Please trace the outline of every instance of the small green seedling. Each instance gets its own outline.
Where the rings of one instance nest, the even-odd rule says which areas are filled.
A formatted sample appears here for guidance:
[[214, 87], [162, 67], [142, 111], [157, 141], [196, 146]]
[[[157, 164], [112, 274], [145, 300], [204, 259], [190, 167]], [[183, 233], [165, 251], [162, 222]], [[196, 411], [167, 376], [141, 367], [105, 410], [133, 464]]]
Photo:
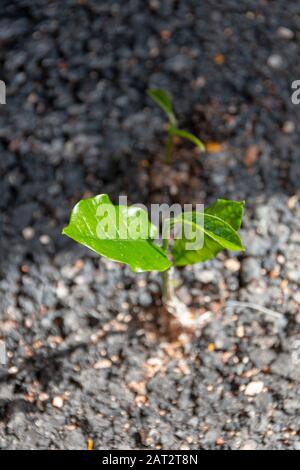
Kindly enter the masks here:
[[167, 130], [168, 136], [165, 146], [165, 163], [169, 165], [171, 163], [171, 159], [174, 149], [174, 137], [178, 136], [185, 139], [190, 141], [201, 151], [205, 151], [205, 146], [203, 142], [197, 137], [193, 134], [184, 130], [178, 128], [177, 120], [173, 110], [172, 101], [170, 96], [165, 90], [159, 89], [148, 89], [147, 93], [165, 113], [167, 116], [169, 121]]
[[[162, 246], [159, 245], [159, 231], [156, 225], [149, 220], [147, 211], [139, 206], [113, 205], [106, 193], [97, 196], [79, 201], [73, 208], [68, 226], [63, 229], [63, 234], [103, 256], [114, 261], [129, 265], [133, 272], [157, 271], [162, 273], [162, 284], [163, 302], [168, 306], [174, 306], [172, 289], [170, 284], [170, 268], [177, 266], [184, 266], [209, 260], [215, 257], [221, 250], [240, 251], [244, 249], [241, 239], [238, 233], [242, 220], [244, 203], [220, 199], [200, 213], [193, 211], [181, 213], [175, 217], [165, 220], [162, 232]], [[164, 228], [170, 228], [174, 230], [179, 226], [182, 230], [179, 237], [174, 237], [174, 232], [166, 237], [169, 232]], [[195, 248], [193, 244], [196, 239], [201, 240], [201, 244]]]

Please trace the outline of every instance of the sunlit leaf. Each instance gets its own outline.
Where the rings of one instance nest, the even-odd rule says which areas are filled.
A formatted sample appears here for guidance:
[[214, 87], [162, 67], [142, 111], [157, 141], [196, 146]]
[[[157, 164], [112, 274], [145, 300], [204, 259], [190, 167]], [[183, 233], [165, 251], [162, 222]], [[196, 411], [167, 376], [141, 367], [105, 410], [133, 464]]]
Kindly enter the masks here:
[[243, 244], [237, 231], [240, 226], [243, 212], [243, 203], [232, 201], [218, 200], [217, 202], [205, 210], [203, 216], [202, 223], [199, 223], [199, 214], [192, 212], [192, 217], [188, 217], [188, 213], [181, 216], [181, 222], [191, 224], [196, 235], [200, 230], [200, 235], [202, 235], [203, 245], [196, 249], [189, 248], [194, 239], [188, 239], [184, 237], [175, 240], [173, 251], [173, 258], [176, 265], [181, 266], [206, 261], [215, 257], [221, 250], [226, 249], [233, 251], [240, 251], [244, 250]]
[[214, 215], [225, 221], [231, 225], [235, 230], [240, 230], [243, 214], [245, 202], [243, 201], [232, 201], [223, 199], [219, 199], [205, 210], [205, 213]]
[[135, 206], [117, 206], [113, 205], [108, 196], [104, 194], [79, 201], [72, 210], [70, 221], [68, 226], [63, 229], [63, 233], [79, 243], [86, 246], [100, 255], [104, 256], [112, 260], [129, 265], [133, 271], [137, 272], [146, 271], [163, 271], [169, 268], [171, 265], [164, 250], [154, 243], [153, 240], [157, 233], [157, 228], [149, 222], [147, 213], [142, 209]]

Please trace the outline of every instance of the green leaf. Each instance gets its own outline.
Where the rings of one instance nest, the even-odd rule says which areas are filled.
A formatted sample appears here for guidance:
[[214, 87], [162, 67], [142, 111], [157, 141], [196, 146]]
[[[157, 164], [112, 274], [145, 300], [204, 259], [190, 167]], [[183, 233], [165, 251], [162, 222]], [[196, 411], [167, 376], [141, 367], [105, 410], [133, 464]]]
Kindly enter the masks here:
[[218, 217], [223, 220], [227, 221], [235, 230], [239, 230], [241, 225], [245, 203], [243, 202], [226, 200], [222, 199], [218, 199], [217, 201], [206, 209], [205, 208], [205, 213], [214, 215]]
[[193, 134], [184, 130], [178, 129], [174, 127], [172, 127], [169, 129], [169, 133], [173, 136], [178, 136], [186, 139], [190, 141], [201, 151], [205, 151], [205, 146], [203, 142], [197, 137]]
[[[174, 219], [174, 223], [179, 223], [191, 225], [194, 231], [195, 235], [194, 239], [188, 239], [184, 236], [180, 239], [176, 239], [173, 248], [173, 258], [176, 265], [181, 266], [206, 261], [215, 257], [221, 250], [226, 249], [233, 251], [240, 251], [244, 249], [241, 239], [236, 230], [240, 227], [243, 210], [243, 203], [232, 201], [218, 200], [214, 205], [206, 209], [202, 216], [202, 224], [201, 221], [201, 213], [199, 221], [199, 215], [194, 212], [192, 214], [186, 213], [178, 219]], [[203, 235], [203, 245], [196, 249], [189, 249], [191, 243], [196, 239], [196, 235]]]
[[120, 206], [113, 205], [109, 198], [105, 193], [91, 198], [79, 201], [72, 210], [69, 225], [63, 229], [62, 233], [79, 243], [86, 246], [100, 255], [104, 256], [112, 260], [129, 265], [134, 272], [151, 271], [163, 271], [169, 268], [171, 265], [164, 250], [152, 242], [157, 233], [157, 228], [149, 222], [147, 212], [142, 209], [135, 206]]
[[148, 89], [147, 92], [148, 96], [150, 96], [161, 108], [166, 114], [172, 126], [176, 126], [176, 119], [175, 115], [173, 111], [172, 102], [170, 95], [165, 91], [162, 89]]

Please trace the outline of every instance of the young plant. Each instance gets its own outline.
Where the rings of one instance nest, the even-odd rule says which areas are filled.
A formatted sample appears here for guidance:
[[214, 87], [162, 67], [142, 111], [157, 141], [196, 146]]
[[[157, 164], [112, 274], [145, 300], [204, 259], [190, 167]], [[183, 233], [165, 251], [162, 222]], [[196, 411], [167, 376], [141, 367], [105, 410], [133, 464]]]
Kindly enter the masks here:
[[205, 151], [205, 146], [203, 142], [197, 137], [193, 134], [184, 130], [178, 128], [177, 120], [173, 110], [172, 101], [170, 95], [165, 91], [161, 89], [148, 89], [147, 93], [164, 112], [167, 116], [169, 121], [167, 129], [168, 135], [165, 146], [165, 164], [171, 164], [171, 159], [174, 149], [174, 141], [176, 136], [183, 138], [190, 141], [201, 151]]
[[[183, 213], [176, 217], [165, 220], [162, 233], [162, 247], [156, 242], [158, 238], [158, 228], [150, 222], [146, 210], [137, 206], [113, 205], [107, 194], [103, 194], [79, 201], [73, 208], [68, 226], [63, 229], [63, 234], [101, 255], [114, 261], [129, 265], [133, 272], [157, 271], [162, 273], [162, 298], [163, 302], [171, 313], [175, 314], [182, 323], [186, 323], [186, 307], [179, 304], [174, 295], [170, 278], [170, 271], [173, 266], [184, 266], [213, 259], [221, 250], [239, 251], [244, 250], [238, 231], [241, 225], [244, 203], [220, 199], [200, 213], [194, 211]], [[165, 237], [168, 232], [165, 228], [178, 228], [178, 224], [182, 230], [179, 238]], [[192, 245], [195, 239], [201, 240], [201, 244], [196, 247]], [[191, 231], [184, 228], [192, 228], [192, 239], [190, 235]]]

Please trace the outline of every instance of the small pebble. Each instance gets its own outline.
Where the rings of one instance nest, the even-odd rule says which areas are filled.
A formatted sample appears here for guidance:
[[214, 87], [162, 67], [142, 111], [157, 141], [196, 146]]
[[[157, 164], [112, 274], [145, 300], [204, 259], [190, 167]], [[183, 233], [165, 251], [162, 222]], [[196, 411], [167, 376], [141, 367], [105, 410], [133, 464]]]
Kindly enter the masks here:
[[94, 365], [94, 369], [101, 369], [110, 368], [112, 364], [112, 362], [108, 359], [104, 359], [97, 361]]
[[249, 440], [247, 441], [241, 446], [240, 450], [246, 451], [249, 450], [256, 450], [257, 448], [257, 443], [253, 440]]
[[[287, 205], [290, 210], [293, 210], [296, 206], [298, 202], [298, 198], [299, 199], [297, 194], [292, 196], [288, 199], [288, 201]], [[279, 256], [283, 256], [281, 255], [278, 256], [279, 259]]]
[[57, 396], [53, 398], [52, 403], [53, 407], [58, 408], [62, 408], [64, 404], [64, 400], [63, 397], [59, 396]]
[[43, 401], [47, 401], [49, 399], [49, 395], [47, 393], [43, 392], [39, 394], [39, 400], [43, 402]]
[[25, 240], [30, 240], [34, 237], [35, 233], [34, 229], [31, 227], [27, 227], [22, 230], [22, 234]]
[[236, 332], [237, 337], [242, 338], [246, 335], [245, 334], [244, 327], [241, 325], [237, 327]]
[[234, 258], [230, 258], [226, 260], [224, 264], [225, 264], [226, 269], [227, 269], [232, 272], [238, 272], [240, 269], [240, 264], [239, 260], [238, 260]]
[[273, 54], [270, 56], [269, 57], [267, 62], [269, 66], [270, 67], [274, 69], [278, 69], [282, 68], [283, 64], [283, 60], [281, 56], [278, 54]]
[[290, 29], [282, 26], [278, 28], [277, 33], [280, 38], [287, 39], [292, 39], [294, 36], [294, 32]]
[[245, 392], [244, 392], [246, 396], [254, 396], [262, 392], [264, 385], [265, 384], [261, 381], [252, 381], [254, 382], [250, 382], [246, 387]]
[[225, 442], [223, 438], [218, 438], [216, 441], [216, 445], [220, 445], [218, 446], [224, 445]]
[[199, 272], [197, 276], [199, 281], [205, 284], [211, 283], [215, 278], [215, 275], [213, 271], [205, 270], [203, 270]]
[[66, 298], [69, 292], [69, 291], [66, 285], [61, 281], [59, 281], [56, 290], [56, 294], [59, 299], [61, 299]]
[[50, 238], [48, 235], [41, 235], [39, 239], [42, 245], [46, 245], [49, 244], [51, 239]]
[[225, 61], [225, 58], [223, 54], [217, 54], [214, 58], [214, 60], [215, 64], [219, 65], [223, 65]]
[[293, 121], [289, 121], [289, 120], [284, 122], [282, 129], [285, 134], [292, 134], [295, 130], [295, 123]]

